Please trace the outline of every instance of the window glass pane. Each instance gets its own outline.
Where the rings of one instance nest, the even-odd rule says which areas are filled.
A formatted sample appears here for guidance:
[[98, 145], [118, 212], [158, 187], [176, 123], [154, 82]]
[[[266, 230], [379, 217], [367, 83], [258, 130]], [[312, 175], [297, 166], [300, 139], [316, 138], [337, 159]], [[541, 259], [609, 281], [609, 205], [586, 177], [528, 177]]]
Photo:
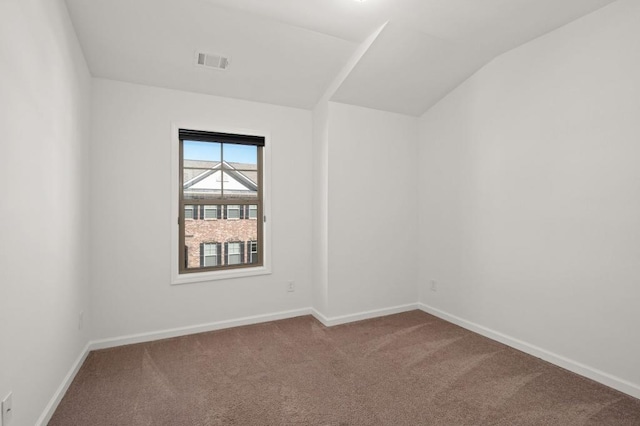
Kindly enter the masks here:
[[257, 191], [258, 187], [257, 182], [257, 173], [250, 171], [248, 172], [225, 168], [221, 174], [217, 174], [217, 188], [223, 187], [224, 197], [231, 198], [245, 198], [249, 197], [253, 198], [257, 197]]
[[193, 206], [185, 206], [184, 211], [184, 215], [185, 219], [193, 219], [194, 215], [193, 214], [194, 210]]
[[[185, 168], [183, 172], [185, 179], [183, 183], [183, 191], [184, 199], [208, 199], [219, 198], [222, 192], [223, 184], [223, 176], [219, 164], [209, 169], [197, 169], [199, 168], [189, 169]], [[186, 177], [189, 172], [193, 177], [187, 181]]]
[[227, 208], [227, 219], [239, 219], [240, 217], [240, 206], [238, 205], [228, 205]]
[[229, 243], [228, 246], [229, 254], [240, 254], [240, 243]]
[[255, 146], [232, 144], [223, 144], [223, 151], [224, 161], [237, 169], [244, 169], [257, 170], [257, 147]]
[[250, 247], [249, 259], [249, 263], [257, 263], [258, 261], [258, 246], [257, 241], [252, 241]]
[[202, 199], [219, 197], [221, 190], [220, 180], [221, 168], [221, 144], [217, 143], [188, 141], [184, 141], [183, 144], [183, 193], [185, 199]]
[[241, 244], [239, 243], [228, 243], [228, 263], [229, 265], [240, 264], [241, 262]]
[[249, 218], [252, 219], [256, 219], [257, 217], [257, 205], [250, 205], [249, 208]]
[[217, 219], [217, 206], [204, 206], [204, 218], [207, 219]]
[[216, 255], [217, 253], [217, 248], [216, 244], [204, 244], [204, 254], [205, 256], [209, 256]]
[[185, 161], [197, 161], [206, 163], [215, 162], [220, 162], [221, 158], [221, 144], [219, 143], [192, 141], [185, 140], [183, 143], [183, 157]]
[[206, 267], [215, 266], [217, 265], [217, 244], [213, 243], [203, 244], [203, 259], [204, 263], [202, 266]]

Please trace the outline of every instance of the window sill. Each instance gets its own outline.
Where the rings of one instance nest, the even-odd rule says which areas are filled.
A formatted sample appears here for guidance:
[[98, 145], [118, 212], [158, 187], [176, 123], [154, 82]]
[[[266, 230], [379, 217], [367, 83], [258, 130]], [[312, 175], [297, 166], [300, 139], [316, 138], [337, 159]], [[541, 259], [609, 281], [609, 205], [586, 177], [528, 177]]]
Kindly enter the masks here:
[[267, 275], [271, 274], [270, 268], [263, 266], [258, 267], [251, 267], [238, 270], [215, 271], [203, 272], [197, 272], [186, 274], [181, 274], [176, 277], [172, 277], [171, 285], [178, 285], [202, 282], [248, 277], [252, 276]]

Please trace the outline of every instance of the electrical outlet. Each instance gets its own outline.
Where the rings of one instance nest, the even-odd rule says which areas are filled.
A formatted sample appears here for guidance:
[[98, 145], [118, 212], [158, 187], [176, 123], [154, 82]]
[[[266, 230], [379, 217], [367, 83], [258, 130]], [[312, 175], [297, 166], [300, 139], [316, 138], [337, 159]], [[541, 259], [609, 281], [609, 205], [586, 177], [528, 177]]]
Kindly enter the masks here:
[[431, 280], [431, 291], [436, 292], [437, 290], [437, 281], [435, 280]]
[[78, 330], [83, 330], [84, 326], [84, 311], [82, 311], [79, 313], [78, 324]]
[[287, 292], [295, 292], [295, 285], [294, 281], [288, 281], [287, 284]]
[[9, 426], [13, 414], [12, 407], [12, 394], [11, 392], [2, 400], [1, 407], [1, 420], [2, 420], [0, 424], [4, 426]]

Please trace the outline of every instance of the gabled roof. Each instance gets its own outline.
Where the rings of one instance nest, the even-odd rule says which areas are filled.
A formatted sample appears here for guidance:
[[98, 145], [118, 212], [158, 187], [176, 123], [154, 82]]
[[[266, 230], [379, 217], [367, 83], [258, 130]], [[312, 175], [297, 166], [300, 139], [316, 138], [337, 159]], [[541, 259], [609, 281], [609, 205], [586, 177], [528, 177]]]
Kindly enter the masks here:
[[196, 193], [215, 193], [220, 191], [220, 186], [216, 182], [221, 182], [221, 174], [224, 169], [225, 177], [230, 178], [229, 183], [225, 192], [236, 194], [241, 194], [245, 192], [254, 192], [258, 190], [257, 179], [257, 169], [255, 164], [232, 163], [226, 162], [216, 162], [193, 160], [184, 160], [183, 177], [183, 188], [185, 192]]

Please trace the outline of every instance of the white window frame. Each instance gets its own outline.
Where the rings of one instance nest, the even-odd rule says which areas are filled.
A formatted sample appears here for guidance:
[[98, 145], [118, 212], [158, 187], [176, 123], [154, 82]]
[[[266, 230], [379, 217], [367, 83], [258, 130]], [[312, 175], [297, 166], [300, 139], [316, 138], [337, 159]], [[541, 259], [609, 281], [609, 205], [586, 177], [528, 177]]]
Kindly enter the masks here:
[[[170, 219], [169, 223], [171, 239], [171, 285], [178, 285], [272, 274], [271, 222], [271, 153], [270, 132], [252, 129], [230, 128], [222, 126], [218, 126], [208, 123], [186, 122], [171, 122], [171, 173], [170, 180], [171, 194]], [[265, 145], [263, 149], [262, 185], [263, 195], [263, 221], [263, 265], [259, 266], [217, 271], [194, 272], [179, 274], [179, 228], [177, 220], [179, 216], [179, 193], [180, 189], [179, 180], [179, 128], [185, 128], [210, 132], [261, 136], [265, 138]]]

